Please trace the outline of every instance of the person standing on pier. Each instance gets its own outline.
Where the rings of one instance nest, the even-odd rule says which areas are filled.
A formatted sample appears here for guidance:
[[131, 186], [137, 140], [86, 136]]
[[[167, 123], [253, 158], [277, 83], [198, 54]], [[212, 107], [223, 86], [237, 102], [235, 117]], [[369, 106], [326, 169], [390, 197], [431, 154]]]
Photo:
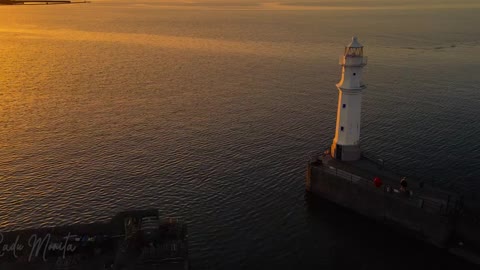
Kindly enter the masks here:
[[400, 182], [400, 191], [405, 192], [407, 192], [408, 186], [406, 179], [406, 177], [403, 177]]
[[379, 177], [375, 177], [373, 181], [374, 185], [378, 188], [382, 186], [382, 184], [383, 184], [381, 179]]

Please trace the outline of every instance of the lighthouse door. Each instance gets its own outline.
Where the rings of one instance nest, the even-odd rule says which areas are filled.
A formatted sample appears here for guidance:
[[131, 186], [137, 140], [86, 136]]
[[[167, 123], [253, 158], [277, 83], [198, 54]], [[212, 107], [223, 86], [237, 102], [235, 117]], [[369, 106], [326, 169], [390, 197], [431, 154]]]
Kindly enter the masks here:
[[338, 160], [342, 160], [342, 145], [338, 145], [337, 143], [336, 151], [335, 155]]

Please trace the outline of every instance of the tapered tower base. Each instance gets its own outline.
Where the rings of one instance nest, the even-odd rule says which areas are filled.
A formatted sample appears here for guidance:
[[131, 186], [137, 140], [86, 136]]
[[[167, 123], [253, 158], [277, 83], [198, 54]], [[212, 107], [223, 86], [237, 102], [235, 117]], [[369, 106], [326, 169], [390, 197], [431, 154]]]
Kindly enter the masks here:
[[338, 160], [345, 161], [352, 161], [359, 160], [361, 157], [361, 150], [359, 146], [357, 145], [341, 145], [334, 143], [331, 147], [331, 156], [334, 158]]

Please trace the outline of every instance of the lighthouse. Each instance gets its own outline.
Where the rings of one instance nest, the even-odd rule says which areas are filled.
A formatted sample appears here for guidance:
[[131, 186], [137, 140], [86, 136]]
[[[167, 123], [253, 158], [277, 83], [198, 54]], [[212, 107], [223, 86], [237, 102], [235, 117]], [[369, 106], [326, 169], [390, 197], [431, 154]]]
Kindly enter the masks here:
[[362, 80], [362, 71], [367, 62], [367, 58], [363, 54], [363, 45], [360, 44], [357, 37], [353, 37], [351, 42], [345, 49], [344, 53], [340, 58], [339, 64], [342, 66], [342, 74], [340, 82], [336, 85], [339, 92], [337, 114], [335, 135], [330, 151], [332, 157], [338, 160], [345, 161], [354, 161], [360, 159], [361, 153], [359, 142], [360, 136], [361, 104], [363, 91], [366, 87]]
[[[340, 59], [342, 74], [340, 82], [336, 85], [339, 91], [335, 137], [329, 150], [311, 156], [308, 162], [305, 181], [306, 192], [311, 195], [317, 196], [364, 216], [380, 222], [388, 224], [398, 230], [410, 235], [413, 230], [418, 238], [436, 246], [452, 250], [451, 239], [462, 236], [478, 235], [478, 228], [472, 223], [467, 225], [466, 216], [461, 216], [465, 212], [462, 207], [463, 203], [462, 197], [454, 193], [436, 188], [431, 188], [427, 185], [417, 185], [418, 182], [411, 178], [413, 185], [405, 185], [404, 175], [400, 175], [384, 166], [379, 166], [378, 159], [372, 159], [362, 156], [359, 142], [360, 136], [361, 108], [362, 94], [366, 87], [362, 81], [362, 71], [367, 62], [363, 54], [363, 47], [355, 37], [346, 48]], [[470, 254], [476, 256], [474, 249], [480, 247], [480, 239], [471, 243], [472, 250], [464, 249]], [[316, 200], [308, 199], [309, 203], [317, 204]], [[318, 202], [323, 204], [324, 200]], [[473, 229], [463, 229], [468, 227]]]

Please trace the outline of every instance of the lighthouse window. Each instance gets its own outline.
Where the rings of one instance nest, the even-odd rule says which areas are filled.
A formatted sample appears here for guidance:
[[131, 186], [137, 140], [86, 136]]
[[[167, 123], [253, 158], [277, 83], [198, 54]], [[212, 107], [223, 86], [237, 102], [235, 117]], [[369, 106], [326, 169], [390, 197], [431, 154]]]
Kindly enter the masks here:
[[344, 105], [341, 107], [346, 108], [346, 104], [342, 104]]
[[345, 130], [344, 129], [343, 125], [341, 128], [341, 131]]

